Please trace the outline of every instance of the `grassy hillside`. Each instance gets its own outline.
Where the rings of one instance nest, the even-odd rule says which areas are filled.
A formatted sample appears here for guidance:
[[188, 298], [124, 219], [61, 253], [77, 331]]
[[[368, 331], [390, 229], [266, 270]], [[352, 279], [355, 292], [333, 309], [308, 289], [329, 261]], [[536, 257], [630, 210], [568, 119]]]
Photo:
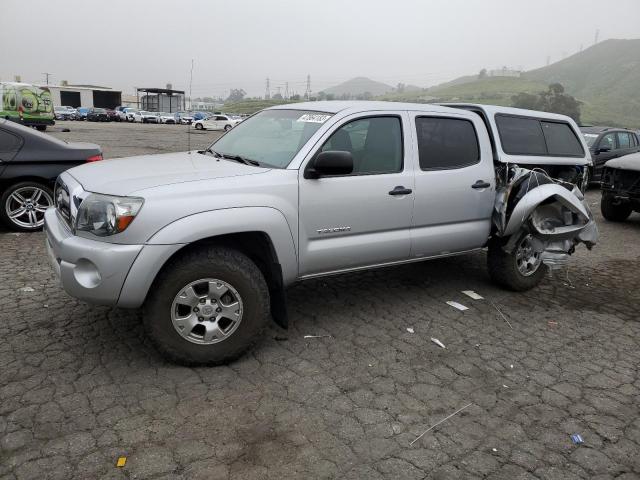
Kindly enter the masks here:
[[583, 102], [583, 119], [593, 123], [640, 127], [640, 39], [632, 40], [607, 40], [557, 63], [525, 73], [526, 78], [543, 83], [561, 83], [569, 93]]
[[474, 77], [464, 77], [470, 80], [466, 82], [450, 82], [418, 92], [411, 92], [400, 94], [389, 94], [380, 98], [384, 100], [416, 102], [432, 102], [465, 101], [477, 103], [504, 105], [511, 105], [511, 96], [523, 92], [536, 92], [546, 90], [547, 86], [545, 84], [520, 78], [502, 77], [492, 77], [481, 79]]
[[272, 106], [290, 103], [296, 103], [291, 101], [277, 100], [242, 100], [242, 101], [230, 103], [225, 103], [219, 110], [225, 113], [238, 114], [252, 114], [258, 111]]
[[345, 94], [354, 96], [363, 94], [367, 92], [371, 93], [373, 96], [382, 95], [393, 90], [392, 86], [363, 77], [356, 77], [340, 84], [322, 91], [327, 94], [332, 94], [338, 97]]

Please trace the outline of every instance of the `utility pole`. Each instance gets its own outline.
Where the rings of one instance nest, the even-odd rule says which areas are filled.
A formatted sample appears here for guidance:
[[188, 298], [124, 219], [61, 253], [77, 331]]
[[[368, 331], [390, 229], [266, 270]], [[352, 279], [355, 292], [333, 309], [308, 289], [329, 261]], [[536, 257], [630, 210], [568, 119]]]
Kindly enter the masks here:
[[277, 95], [280, 96], [281, 96], [280, 93], [281, 87], [279, 86], [277, 86]]
[[266, 79], [265, 101], [270, 99], [270, 80], [268, 76]]
[[285, 84], [285, 88], [284, 99], [288, 99], [289, 97], [289, 84], [287, 81]]
[[595, 33], [594, 45], [598, 43], [599, 39], [600, 32], [598, 28]]
[[309, 73], [307, 76], [306, 87], [305, 96], [306, 100], [309, 100], [310, 99], [311, 91], [311, 81]]
[[53, 74], [52, 73], [44, 72], [41, 74], [45, 75], [46, 79], [46, 84], [49, 85], [49, 76]]

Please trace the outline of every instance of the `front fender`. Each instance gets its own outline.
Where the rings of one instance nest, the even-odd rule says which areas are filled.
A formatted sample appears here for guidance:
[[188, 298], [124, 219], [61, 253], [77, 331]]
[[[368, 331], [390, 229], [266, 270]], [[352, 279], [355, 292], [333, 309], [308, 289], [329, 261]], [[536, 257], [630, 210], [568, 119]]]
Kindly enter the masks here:
[[296, 247], [290, 227], [284, 216], [279, 210], [269, 207], [241, 207], [202, 212], [178, 219], [164, 227], [148, 239], [130, 270], [120, 294], [118, 305], [123, 307], [136, 308], [142, 304], [153, 281], [162, 267], [173, 254], [186, 245], [197, 241], [222, 235], [247, 232], [263, 232], [270, 238], [282, 271], [283, 282], [285, 286], [294, 282], [298, 275], [298, 259]]

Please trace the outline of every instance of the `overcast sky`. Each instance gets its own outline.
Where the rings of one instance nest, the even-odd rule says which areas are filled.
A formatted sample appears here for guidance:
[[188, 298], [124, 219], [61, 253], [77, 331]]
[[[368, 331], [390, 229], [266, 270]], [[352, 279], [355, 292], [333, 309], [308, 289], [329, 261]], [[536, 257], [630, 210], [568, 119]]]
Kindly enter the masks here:
[[272, 94], [288, 80], [291, 90], [304, 94], [306, 75], [310, 74], [313, 92], [359, 75], [394, 85], [399, 82], [421, 86], [429, 86], [486, 68], [517, 67], [528, 69], [544, 66], [549, 55], [552, 62], [592, 45], [597, 28], [601, 38], [640, 38], [640, 0], [434, 0], [36, 0], [2, 0], [0, 20], [0, 80], [12, 80], [17, 73], [27, 82], [44, 82], [43, 71], [52, 73], [50, 82], [84, 83], [108, 86], [132, 93], [135, 86], [164, 87], [166, 83], [188, 90], [190, 64], [194, 59], [193, 97], [226, 95], [230, 88], [244, 88], [252, 97], [264, 95], [266, 76], [271, 78]]

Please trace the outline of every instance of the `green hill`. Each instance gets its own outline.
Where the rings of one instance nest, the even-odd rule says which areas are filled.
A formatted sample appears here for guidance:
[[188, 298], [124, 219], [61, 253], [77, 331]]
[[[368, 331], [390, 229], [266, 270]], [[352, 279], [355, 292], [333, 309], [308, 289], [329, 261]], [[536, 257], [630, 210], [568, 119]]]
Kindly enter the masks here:
[[582, 111], [583, 119], [591, 123], [640, 127], [640, 38], [631, 40], [607, 40], [563, 60], [543, 68], [527, 72], [524, 77], [531, 80], [546, 83], [561, 83], [567, 92], [583, 102]]

